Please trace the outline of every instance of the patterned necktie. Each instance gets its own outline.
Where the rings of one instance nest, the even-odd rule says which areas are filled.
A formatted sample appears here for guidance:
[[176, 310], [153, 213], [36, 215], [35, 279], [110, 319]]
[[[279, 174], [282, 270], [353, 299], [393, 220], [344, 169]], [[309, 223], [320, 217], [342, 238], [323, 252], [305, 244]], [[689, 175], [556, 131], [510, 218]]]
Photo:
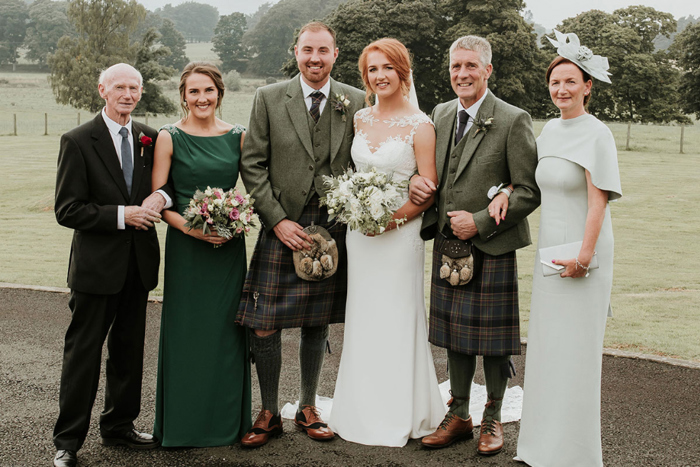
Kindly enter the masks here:
[[465, 110], [458, 111], [458, 119], [459, 121], [455, 138], [455, 145], [459, 143], [463, 136], [468, 122], [469, 116]]
[[128, 138], [128, 131], [126, 127], [122, 127], [119, 131], [119, 133], [122, 137], [121, 148], [122, 168], [128, 192], [131, 196], [133, 173], [133, 164], [131, 147]]
[[325, 95], [319, 91], [315, 91], [310, 94], [312, 101], [309, 111], [315, 122], [317, 123], [320, 117], [320, 104]]

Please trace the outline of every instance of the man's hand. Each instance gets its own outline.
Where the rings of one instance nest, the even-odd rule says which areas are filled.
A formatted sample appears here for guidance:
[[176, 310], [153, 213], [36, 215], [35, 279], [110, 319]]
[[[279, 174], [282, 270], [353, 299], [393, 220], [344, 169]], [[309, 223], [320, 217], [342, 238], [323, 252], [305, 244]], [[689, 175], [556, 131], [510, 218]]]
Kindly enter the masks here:
[[303, 227], [297, 223], [288, 219], [284, 219], [272, 228], [275, 234], [281, 242], [294, 251], [298, 251], [302, 249], [310, 250], [313, 242], [312, 238], [303, 231]]
[[465, 211], [451, 211], [447, 213], [450, 218], [451, 228], [455, 236], [461, 240], [467, 240], [477, 235], [478, 231], [473, 219], [472, 213]]
[[155, 222], [160, 222], [161, 215], [158, 211], [140, 206], [124, 206], [124, 221], [126, 225], [132, 226], [139, 230], [148, 230], [149, 227], [153, 227]]
[[433, 181], [420, 175], [417, 174], [411, 177], [409, 187], [409, 200], [416, 205], [421, 205], [428, 201], [432, 195], [436, 192], [437, 188]]
[[155, 211], [159, 213], [161, 212], [166, 203], [165, 198], [159, 192], [155, 192], [150, 195], [142, 202], [141, 207]]

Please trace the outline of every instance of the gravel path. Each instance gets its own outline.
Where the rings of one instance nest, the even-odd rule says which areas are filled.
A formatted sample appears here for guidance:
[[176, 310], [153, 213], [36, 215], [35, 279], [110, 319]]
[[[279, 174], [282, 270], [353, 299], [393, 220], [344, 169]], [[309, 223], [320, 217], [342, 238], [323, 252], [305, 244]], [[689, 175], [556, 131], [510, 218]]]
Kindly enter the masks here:
[[[50, 437], [58, 410], [58, 394], [64, 333], [69, 322], [68, 295], [64, 293], [0, 288], [0, 466], [49, 466], [55, 451]], [[603, 363], [602, 408], [603, 447], [606, 466], [700, 466], [700, 369], [638, 359], [605, 356]], [[315, 443], [296, 430], [290, 421], [285, 421], [283, 436], [256, 450], [243, 450], [239, 446], [195, 449], [161, 449], [144, 452], [102, 447], [98, 442], [97, 419], [103, 403], [103, 387], [101, 383], [87, 441], [79, 454], [79, 466], [133, 467], [138, 466], [325, 466], [522, 465], [514, 462], [518, 423], [504, 425], [506, 448], [501, 454], [488, 458], [477, 456], [475, 441], [465, 441], [439, 451], [426, 451], [414, 440], [403, 448], [366, 447], [337, 439], [329, 443]], [[136, 428], [150, 433], [153, 424], [160, 303], [149, 303], [142, 411]], [[280, 392], [281, 401], [296, 400], [298, 392], [298, 329], [283, 332], [283, 370]], [[321, 395], [332, 396], [342, 345], [342, 325], [331, 326], [332, 354], [327, 356], [319, 391]], [[446, 359], [444, 350], [433, 348], [439, 381], [446, 380]], [[519, 373], [510, 384], [522, 386], [524, 355], [514, 359]], [[253, 409], [259, 406], [259, 390], [254, 382]], [[483, 384], [479, 369], [476, 381]]]

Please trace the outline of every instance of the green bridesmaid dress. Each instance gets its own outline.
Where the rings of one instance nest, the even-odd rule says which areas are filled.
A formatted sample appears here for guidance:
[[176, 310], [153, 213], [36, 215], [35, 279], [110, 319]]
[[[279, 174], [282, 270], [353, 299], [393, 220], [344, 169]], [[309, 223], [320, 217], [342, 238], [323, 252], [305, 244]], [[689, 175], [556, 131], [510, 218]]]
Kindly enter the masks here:
[[[246, 272], [246, 251], [244, 238], [233, 238], [219, 248], [169, 227], [166, 240], [164, 294], [161, 323], [154, 435], [167, 447], [197, 447], [230, 445], [238, 441], [251, 426], [251, 383], [246, 330], [234, 323]], [[235, 186], [238, 179], [242, 128], [239, 124], [222, 136], [204, 137], [190, 135], [170, 124], [163, 127], [172, 136], [173, 148], [170, 181], [175, 191], [175, 209], [182, 213], [196, 190], [217, 187], [227, 190]]]

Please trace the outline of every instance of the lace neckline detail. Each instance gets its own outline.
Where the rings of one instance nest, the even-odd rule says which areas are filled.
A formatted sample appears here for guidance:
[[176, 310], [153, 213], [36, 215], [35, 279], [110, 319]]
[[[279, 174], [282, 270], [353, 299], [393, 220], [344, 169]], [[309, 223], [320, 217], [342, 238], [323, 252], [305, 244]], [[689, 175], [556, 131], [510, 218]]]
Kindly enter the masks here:
[[[368, 148], [372, 153], [376, 153], [384, 146], [392, 142], [402, 142], [413, 147], [413, 138], [420, 124], [426, 123], [432, 125], [434, 124], [427, 115], [421, 112], [417, 112], [413, 114], [390, 118], [381, 120], [372, 114], [371, 108], [364, 108], [356, 113], [354, 119], [355, 132], [356, 136], [364, 140]], [[373, 145], [367, 132], [357, 124], [361, 123], [372, 128], [375, 123], [385, 124], [387, 129], [392, 128], [396, 129], [410, 127], [410, 131], [406, 135], [400, 134], [388, 135], [386, 139], [380, 142], [377, 146]]]

